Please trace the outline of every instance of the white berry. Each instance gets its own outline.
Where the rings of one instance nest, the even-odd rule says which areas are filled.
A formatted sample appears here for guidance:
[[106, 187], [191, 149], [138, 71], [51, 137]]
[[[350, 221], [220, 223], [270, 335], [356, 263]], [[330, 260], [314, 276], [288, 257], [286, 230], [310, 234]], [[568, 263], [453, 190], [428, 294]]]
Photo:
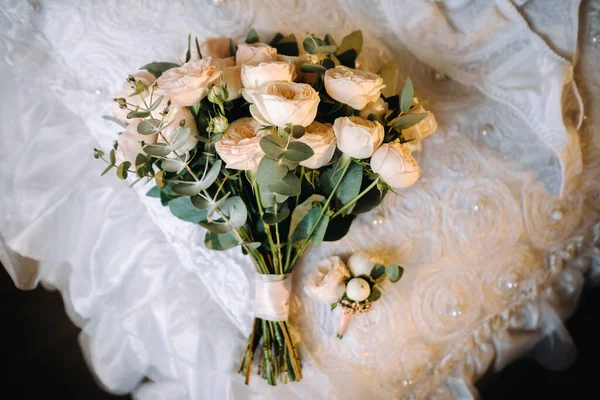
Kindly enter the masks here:
[[361, 301], [365, 300], [369, 297], [371, 290], [368, 282], [361, 278], [353, 278], [347, 283], [346, 290], [346, 295], [350, 300], [355, 301]]
[[352, 255], [348, 260], [347, 264], [354, 277], [357, 277], [362, 275], [369, 276], [375, 264], [367, 253], [363, 252], [357, 252]]

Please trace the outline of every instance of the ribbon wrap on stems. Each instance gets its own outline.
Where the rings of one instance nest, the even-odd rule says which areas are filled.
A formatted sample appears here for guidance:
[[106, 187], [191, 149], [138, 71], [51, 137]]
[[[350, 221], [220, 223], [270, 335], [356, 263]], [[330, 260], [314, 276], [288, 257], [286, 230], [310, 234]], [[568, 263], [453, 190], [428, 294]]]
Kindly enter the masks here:
[[289, 300], [291, 292], [292, 280], [290, 274], [257, 274], [255, 281], [256, 292], [255, 301], [255, 317], [269, 321], [287, 321], [289, 314]]

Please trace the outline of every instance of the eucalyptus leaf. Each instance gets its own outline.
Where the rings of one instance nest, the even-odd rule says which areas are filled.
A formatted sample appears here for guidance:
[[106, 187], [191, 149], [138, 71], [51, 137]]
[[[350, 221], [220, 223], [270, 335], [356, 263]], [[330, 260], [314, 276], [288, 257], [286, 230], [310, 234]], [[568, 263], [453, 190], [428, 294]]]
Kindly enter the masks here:
[[298, 139], [304, 136], [304, 135], [306, 131], [304, 127], [300, 125], [296, 125], [292, 127], [292, 129], [291, 134], [293, 138]]
[[212, 222], [204, 221], [200, 221], [199, 224], [201, 226], [213, 233], [222, 234], [226, 233], [232, 230], [231, 226], [228, 223], [224, 222], [210, 221]]
[[272, 191], [270, 189], [268, 185], [264, 185], [258, 184], [258, 188], [260, 200], [263, 207], [264, 208], [268, 208], [272, 207], [277, 203], [275, 198], [276, 194]]
[[290, 142], [287, 147], [283, 153], [283, 157], [290, 161], [295, 162], [300, 162], [308, 159], [314, 155], [314, 152], [310, 146], [302, 142]]
[[193, 206], [189, 197], [178, 197], [169, 201], [168, 205], [170, 210], [172, 214], [181, 219], [190, 222], [194, 223], [198, 223], [201, 221], [205, 221], [207, 217], [207, 212], [205, 211], [199, 210]]
[[274, 160], [268, 156], [264, 156], [260, 162], [257, 168], [257, 180], [259, 184], [264, 185], [269, 185], [274, 184], [278, 182], [284, 178], [288, 172], [288, 168], [284, 165], [276, 160]]
[[162, 95], [154, 101], [151, 105], [149, 109], [149, 111], [153, 111], [156, 110], [161, 103], [164, 98], [164, 96]]
[[297, 176], [296, 176], [293, 171], [287, 173], [283, 178], [283, 179], [273, 184], [269, 185], [269, 188], [274, 192], [281, 195], [288, 196], [298, 196], [301, 192], [301, 187], [300, 182]]
[[[334, 60], [330, 58], [327, 58], [323, 60], [321, 65], [326, 69], [331, 69], [335, 67], [336, 65]], [[331, 55], [331, 56], [335, 57], [336, 56]]]
[[222, 161], [219, 159], [213, 164], [209, 170], [202, 178], [200, 182], [203, 185], [201, 186], [203, 190], [208, 188], [209, 187], [214, 183], [217, 178], [220, 171], [222, 165]]
[[320, 46], [327, 46], [325, 42], [322, 40], [314, 36], [309, 34], [310, 35], [307, 35], [303, 42], [303, 46], [305, 51], [310, 54], [315, 54], [315, 49]]
[[324, 73], [328, 70], [325, 67], [319, 64], [308, 63], [304, 63], [301, 67], [301, 72], [308, 73]]
[[278, 203], [282, 203], [288, 200], [289, 196], [283, 195], [276, 193], [275, 194], [275, 201]]
[[190, 61], [191, 57], [191, 34], [189, 34], [188, 37], [188, 46], [187, 48], [185, 61], [186, 63]]
[[244, 245], [249, 248], [252, 249], [256, 249], [260, 247], [261, 245], [261, 243], [259, 242], [244, 242]]
[[323, 239], [325, 241], [336, 241], [342, 239], [348, 232], [354, 219], [357, 217], [351, 213], [350, 215], [338, 216], [333, 219], [329, 221], [326, 233]]
[[157, 186], [157, 187], [161, 188], [165, 187], [165, 183], [163, 179], [164, 177], [164, 171], [160, 170], [155, 174], [154, 178]]
[[127, 179], [128, 175], [128, 169], [131, 165], [132, 164], [128, 161], [126, 161], [122, 163], [117, 167], [117, 175], [119, 178], [124, 180]]
[[386, 274], [386, 268], [385, 266], [381, 264], [376, 264], [371, 271], [370, 276], [375, 280], [379, 279], [381, 277]]
[[[352, 201], [360, 192], [363, 175], [363, 166], [353, 161], [348, 168], [335, 194], [335, 198], [343, 205], [345, 205]], [[343, 169], [337, 164], [320, 175], [319, 182], [326, 194], [331, 193], [341, 176]], [[353, 205], [346, 210], [346, 214], [352, 212]]]
[[198, 195], [196, 195], [190, 197], [191, 204], [197, 209], [200, 210], [208, 210], [210, 207], [212, 203], [210, 200], [205, 199], [205, 198]]
[[207, 231], [205, 238], [205, 246], [209, 249], [222, 251], [230, 249], [235, 247], [241, 243], [238, 240], [232, 232], [230, 232], [223, 234], [218, 234]]
[[324, 215], [319, 222], [318, 226], [317, 227], [313, 233], [313, 235], [310, 239], [313, 245], [317, 246], [321, 244], [323, 240], [326, 233], [329, 221], [329, 217], [328, 215]]
[[291, 235], [294, 231], [300, 222], [308, 213], [315, 205], [315, 203], [320, 203], [324, 201], [325, 197], [318, 194], [314, 194], [294, 208], [291, 219], [289, 231]]
[[166, 159], [161, 161], [161, 169], [162, 169], [168, 172], [172, 172], [179, 173], [185, 168], [186, 164], [185, 162], [177, 158], [172, 158], [174, 159]]
[[371, 290], [371, 292], [368, 298], [367, 299], [368, 302], [374, 302], [378, 300], [381, 296], [381, 292], [376, 287], [372, 287]]
[[197, 36], [195, 39], [195, 43], [198, 55], [198, 58], [201, 59], [202, 59], [202, 56], [199, 43], [198, 40]]
[[382, 77], [385, 87], [382, 91], [383, 96], [387, 98], [398, 94], [398, 82], [399, 74], [397, 60], [394, 58], [389, 61], [383, 66], [378, 75]]
[[149, 160], [148, 159], [143, 153], [139, 153], [136, 157], [135, 162], [135, 169], [137, 170], [143, 167], [147, 164]]
[[390, 121], [389, 125], [393, 126], [397, 131], [410, 128], [420, 122], [428, 116], [428, 113], [412, 113], [408, 114], [404, 114], [398, 117], [391, 121]]
[[227, 217], [228, 221], [227, 223], [231, 226], [232, 229], [237, 229], [243, 226], [247, 219], [247, 209], [245, 204], [242, 199], [238, 196], [234, 196], [227, 199], [220, 207], [223, 214]]
[[160, 130], [161, 124], [162, 124], [160, 120], [151, 118], [150, 119], [146, 119], [141, 121], [138, 125], [137, 128], [137, 132], [143, 135], [150, 135], [155, 134]]
[[251, 28], [248, 33], [246, 39], [246, 43], [249, 44], [260, 42], [260, 40], [259, 36], [255, 30], [254, 28]]
[[214, 213], [215, 214], [218, 209], [220, 210], [220, 206], [227, 200], [231, 193], [232, 192], [227, 192], [224, 196], [213, 202], [211, 202], [210, 206], [207, 211], [208, 217], [210, 220]]
[[109, 158], [111, 165], [116, 165], [116, 154], [115, 149], [112, 149], [109, 154]]
[[155, 143], [157, 144], [152, 144], [144, 146], [143, 149], [144, 152], [153, 156], [158, 157], [164, 157], [168, 155], [171, 151], [170, 147], [167, 144], [163, 143]]
[[168, 62], [154, 62], [145, 65], [139, 69], [144, 69], [151, 73], [152, 74], [157, 78], [159, 78], [165, 71], [179, 66], [179, 65], [174, 63]]
[[101, 176], [103, 176], [107, 174], [114, 166], [115, 165], [111, 164], [109, 165], [105, 168], [101, 174]]
[[325, 39], [325, 43], [328, 45], [337, 45], [337, 44], [334, 39], [330, 34], [326, 34]]
[[230, 37], [229, 42], [229, 46], [230, 56], [235, 56], [237, 51], [237, 49], [232, 39]]
[[315, 226], [319, 217], [321, 213], [321, 207], [312, 207], [304, 216], [296, 226], [295, 225], [293, 231], [290, 227], [290, 240], [297, 243], [298, 242], [304, 241]]
[[398, 282], [401, 278], [403, 274], [404, 270], [403, 268], [395, 264], [394, 264], [386, 266], [385, 268], [385, 272], [388, 279], [393, 283], [394, 283]]
[[160, 198], [160, 194], [161, 190], [157, 186], [153, 186], [146, 194], [146, 196], [153, 198]]
[[356, 64], [357, 54], [356, 50], [352, 49], [350, 49], [340, 54], [336, 54], [337, 61], [342, 65], [351, 68], [355, 68]]
[[286, 145], [286, 141], [282, 139], [282, 138], [275, 134], [270, 134], [261, 138], [259, 143], [262, 150], [270, 157], [276, 160], [280, 158], [283, 153], [284, 149]]
[[269, 225], [273, 225], [283, 221], [284, 220], [289, 217], [290, 213], [290, 212], [289, 208], [285, 207], [283, 207], [278, 209], [276, 213], [270, 211], [264, 214], [262, 218], [265, 223]]
[[401, 111], [405, 113], [409, 111], [412, 105], [414, 94], [414, 87], [409, 75], [407, 76], [400, 94], [400, 107]]
[[173, 185], [172, 190], [176, 194], [184, 196], [194, 196], [200, 193], [204, 189], [201, 182], [192, 182], [188, 183], [181, 183]]
[[150, 112], [145, 110], [141, 110], [143, 111], [132, 111], [127, 114], [127, 119], [144, 118], [148, 117], [150, 114]]
[[283, 35], [277, 34], [273, 39], [270, 44], [273, 47], [277, 49], [277, 54], [285, 55], [290, 56], [299, 56], [299, 49], [297, 40], [295, 35], [291, 34], [284, 37]]
[[120, 126], [121, 127], [126, 128], [127, 125], [117, 118], [113, 116], [107, 115], [103, 115], [102, 118], [106, 120], [110, 121]]
[[337, 45], [322, 45], [314, 48], [312, 54], [326, 54], [335, 53], [337, 49]]
[[190, 128], [184, 127], [179, 127], [174, 134], [170, 144], [170, 148], [173, 152], [174, 151], [182, 147], [187, 141], [190, 135]]

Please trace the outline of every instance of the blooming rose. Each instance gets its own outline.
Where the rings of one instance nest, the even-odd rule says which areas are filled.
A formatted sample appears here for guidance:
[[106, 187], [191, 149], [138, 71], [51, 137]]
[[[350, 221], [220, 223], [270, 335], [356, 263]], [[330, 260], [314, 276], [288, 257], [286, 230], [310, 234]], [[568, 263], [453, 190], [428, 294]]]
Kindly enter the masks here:
[[166, 99], [170, 99], [179, 106], [190, 106], [203, 99], [206, 95], [211, 84], [220, 77], [221, 73], [217, 67], [208, 60], [203, 59], [188, 62], [180, 67], [173, 68], [166, 71], [157, 79], [158, 88], [157, 95], [164, 95]]
[[298, 141], [302, 142], [311, 147], [315, 154], [308, 159], [300, 162], [300, 165], [308, 168], [317, 169], [329, 163], [334, 153], [336, 146], [336, 139], [331, 125], [315, 121], [306, 127], [306, 132]]
[[242, 64], [250, 62], [254, 62], [277, 61], [277, 50], [269, 45], [262, 43], [253, 43], [251, 44], [240, 44], [237, 49], [236, 56], [236, 64]]
[[255, 89], [262, 85], [263, 83], [273, 81], [285, 81], [290, 82], [294, 81], [296, 74], [294, 65], [287, 62], [274, 61], [270, 62], [251, 62], [243, 64], [241, 68], [241, 79], [244, 88]]
[[349, 257], [347, 264], [353, 276], [357, 277], [362, 275], [369, 276], [372, 270], [375, 265], [375, 263], [367, 253], [363, 252], [358, 252]]
[[226, 100], [230, 101], [241, 97], [241, 93], [240, 91], [242, 87], [241, 74], [241, 65], [236, 65], [234, 57], [229, 57], [222, 59], [210, 59], [209, 62], [221, 71], [221, 75], [219, 83], [221, 84], [225, 83], [227, 85], [228, 97]]
[[286, 62], [290, 63], [294, 65], [296, 74], [296, 78], [300, 81], [304, 73], [301, 70], [302, 65], [310, 62], [310, 54], [305, 54], [298, 56], [290, 56], [278, 54], [277, 60], [281, 62]]
[[381, 77], [376, 74], [364, 71], [352, 69], [344, 66], [339, 66], [326, 71], [324, 81], [326, 91], [329, 96], [338, 101], [344, 103], [357, 110], [361, 110], [370, 102], [375, 101], [380, 95], [382, 90], [385, 86]]
[[414, 114], [427, 113], [428, 115], [418, 123], [406, 129], [401, 130], [404, 139], [416, 145], [421, 140], [433, 133], [437, 128], [437, 123], [434, 114], [424, 109], [422, 105], [418, 103], [418, 101], [415, 97], [413, 100], [413, 105], [415, 105], [408, 114]]
[[346, 282], [350, 277], [350, 273], [341, 259], [337, 255], [324, 260], [319, 263], [309, 276], [309, 293], [315, 298], [329, 304], [336, 303], [344, 294], [346, 290]]
[[344, 153], [354, 158], [361, 159], [372, 157], [374, 151], [382, 144], [384, 137], [384, 130], [382, 125], [377, 122], [372, 121], [359, 117], [353, 116], [351, 117], [343, 117], [337, 118], [334, 122], [333, 128], [337, 139], [338, 148]]
[[264, 155], [259, 143], [261, 137], [265, 135], [266, 131], [261, 129], [261, 125], [255, 120], [251, 118], [241, 118], [232, 123], [228, 128], [220, 140], [215, 144], [215, 148], [220, 157], [225, 161], [227, 168], [241, 170], [252, 170], [256, 168]]
[[137, 132], [137, 128], [142, 119], [133, 119], [119, 136], [117, 140], [117, 148], [115, 152], [116, 164], [119, 165], [125, 161], [129, 161], [133, 165], [135, 165], [135, 160], [138, 154], [143, 153], [141, 143], [143, 141], [148, 144], [154, 144], [157, 140], [157, 135], [142, 135]]
[[374, 172], [380, 175], [383, 180], [390, 186], [396, 189], [400, 189], [408, 187], [414, 184], [420, 178], [420, 170], [418, 165], [411, 153], [409, 147], [404, 144], [394, 143], [388, 143], [381, 146], [373, 155], [371, 159], [371, 166]]
[[[185, 124], [184, 126], [190, 129], [190, 133], [188, 139], [183, 145], [183, 146], [175, 150], [180, 155], [184, 154], [186, 151], [190, 151], [197, 145], [198, 141], [196, 137], [199, 133], [193, 116], [188, 107], [180, 107], [173, 105], [170, 108], [168, 113], [165, 118], [165, 125], [169, 124], [170, 125], [163, 129], [157, 140], [158, 143], [165, 143], [165, 138], [168, 143], [171, 143], [175, 133], [179, 129], [181, 120], [185, 120]], [[159, 110], [163, 110], [163, 104], [160, 105]], [[176, 154], [170, 154], [174, 157]]]
[[381, 119], [385, 116], [385, 114], [389, 109], [388, 103], [384, 101], [380, 96], [374, 101], [368, 103], [359, 113], [360, 117], [367, 119], [371, 113]]
[[[128, 103], [139, 106], [144, 107], [144, 103], [142, 97], [146, 98], [149, 94], [148, 88], [141, 93], [130, 97], [131, 94], [135, 92], [136, 83], [127, 81], [125, 81], [122, 87], [114, 97], [117, 98], [125, 98]], [[156, 79], [152, 74], [146, 71], [139, 71], [132, 75], [136, 82], [139, 81], [148, 87], [152, 85]], [[128, 121], [126, 117], [130, 110], [120, 108], [117, 103], [114, 103], [113, 113], [115, 117], [124, 122]]]
[[[226, 36], [221, 36], [219, 37], [211, 37], [207, 38], [199, 43], [200, 51], [203, 58], [208, 58], [219, 59], [226, 58], [231, 56], [230, 51], [230, 38]], [[193, 45], [192, 48], [196, 48]]]
[[290, 82], [266, 82], [256, 89], [242, 89], [243, 96], [250, 102], [253, 103], [250, 107], [250, 111], [253, 117], [263, 125], [268, 125], [283, 126], [289, 123], [306, 127], [312, 123], [316, 116], [318, 105], [320, 100], [319, 95], [310, 85]]

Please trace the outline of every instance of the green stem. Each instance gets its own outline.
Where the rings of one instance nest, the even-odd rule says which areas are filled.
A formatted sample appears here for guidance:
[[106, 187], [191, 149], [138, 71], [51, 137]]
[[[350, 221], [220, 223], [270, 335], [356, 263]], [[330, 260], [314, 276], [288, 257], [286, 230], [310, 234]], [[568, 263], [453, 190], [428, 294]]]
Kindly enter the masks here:
[[350, 159], [346, 160], [340, 176], [333, 189], [331, 193], [328, 197], [316, 222], [311, 229], [308, 235], [300, 245], [296, 254], [292, 260], [291, 264], [286, 265], [286, 272], [294, 266], [310, 241], [313, 235], [320, 223], [323, 217], [328, 210], [329, 205], [335, 193], [342, 181], [352, 161]]
[[332, 215], [331, 219], [332, 219], [344, 212], [347, 209], [353, 205], [368, 192], [376, 186], [378, 182], [379, 178], [378, 176], [365, 190], [360, 193], [353, 199], [348, 203], [342, 207], [342, 208]]
[[[268, 224], [264, 223], [264, 219], [263, 222], [265, 229], [270, 246], [271, 253], [273, 260], [273, 273], [276, 273], [277, 265], [277, 257], [275, 253], [275, 244], [273, 240], [270, 228]], [[264, 210], [260, 198], [259, 190], [256, 181], [253, 185], [253, 187], [260, 215], [262, 221], [262, 219], [264, 214]]]
[[[281, 244], [279, 230], [279, 223], [275, 223], [276, 238], [277, 248], [277, 252], [279, 263], [279, 273], [283, 275], [283, 263], [281, 251]], [[276, 218], [278, 218], [277, 213], [278, 215], [278, 204], [276, 203], [274, 207], [275, 214]]]

